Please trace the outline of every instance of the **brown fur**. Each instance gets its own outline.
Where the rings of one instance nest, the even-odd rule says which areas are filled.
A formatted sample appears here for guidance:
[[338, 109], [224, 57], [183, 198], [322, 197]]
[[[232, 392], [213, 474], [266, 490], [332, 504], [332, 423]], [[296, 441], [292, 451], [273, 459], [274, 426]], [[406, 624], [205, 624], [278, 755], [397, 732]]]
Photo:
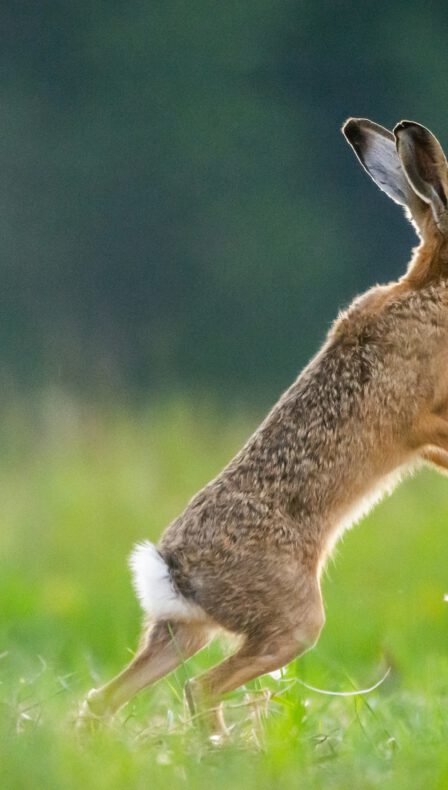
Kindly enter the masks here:
[[[242, 637], [239, 651], [196, 681], [196, 696], [214, 702], [222, 694], [263, 673], [276, 669], [315, 644], [324, 621], [319, 581], [322, 567], [337, 537], [369, 500], [396, 481], [401, 473], [422, 460], [448, 469], [448, 241], [438, 228], [429, 205], [415, 197], [414, 215], [422, 240], [402, 280], [369, 290], [338, 317], [320, 351], [278, 402], [244, 447], [220, 474], [191, 500], [184, 512], [166, 529], [157, 548], [168, 565], [175, 588], [204, 611], [204, 622], [171, 622], [172, 634], [164, 621], [152, 625], [134, 662], [117, 679], [89, 696], [82, 709], [81, 722], [119, 708], [131, 695], [175, 667], [180, 651], [187, 657], [206, 643], [212, 630], [222, 628]], [[355, 138], [362, 153], [363, 139]]]

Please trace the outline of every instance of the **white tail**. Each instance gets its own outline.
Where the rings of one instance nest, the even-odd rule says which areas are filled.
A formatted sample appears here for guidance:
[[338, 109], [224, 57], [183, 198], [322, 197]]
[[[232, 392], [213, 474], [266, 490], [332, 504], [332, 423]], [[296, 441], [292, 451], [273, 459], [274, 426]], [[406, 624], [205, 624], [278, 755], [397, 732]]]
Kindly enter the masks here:
[[171, 618], [176, 620], [189, 619], [203, 619], [205, 615], [201, 608], [185, 599], [180, 593], [176, 591], [173, 585], [168, 566], [154, 545], [150, 541], [145, 541], [136, 545], [130, 557], [129, 562], [133, 578], [133, 584], [138, 598], [145, 613], [152, 619], [158, 619]]

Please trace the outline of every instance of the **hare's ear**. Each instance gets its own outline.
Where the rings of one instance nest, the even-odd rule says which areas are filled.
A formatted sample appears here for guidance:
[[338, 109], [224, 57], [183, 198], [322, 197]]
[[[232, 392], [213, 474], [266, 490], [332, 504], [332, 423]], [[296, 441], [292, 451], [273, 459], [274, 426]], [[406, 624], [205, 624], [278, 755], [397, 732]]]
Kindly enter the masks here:
[[430, 205], [435, 221], [438, 225], [447, 223], [448, 183], [448, 165], [442, 147], [436, 138], [428, 129], [421, 125], [410, 121], [401, 121], [394, 129], [398, 154], [405, 174], [412, 187], [425, 203]]
[[418, 199], [403, 171], [397, 150], [394, 134], [385, 128], [367, 119], [361, 119], [349, 118], [343, 126], [342, 131], [362, 165], [380, 189], [396, 202], [411, 209], [411, 213], [414, 213]]

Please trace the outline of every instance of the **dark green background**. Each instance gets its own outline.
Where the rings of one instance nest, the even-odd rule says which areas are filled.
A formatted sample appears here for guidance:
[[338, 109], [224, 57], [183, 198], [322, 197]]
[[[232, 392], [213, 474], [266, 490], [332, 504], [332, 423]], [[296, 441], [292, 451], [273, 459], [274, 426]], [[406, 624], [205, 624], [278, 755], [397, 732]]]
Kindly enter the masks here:
[[259, 394], [266, 401], [284, 388], [320, 343], [332, 318], [360, 289], [402, 273], [415, 237], [398, 210], [364, 175], [338, 130], [347, 115], [368, 116], [389, 127], [403, 117], [423, 121], [444, 141], [448, 110], [448, 11], [445, 2], [294, 2], [269, 0], [128, 2], [39, 2], [1, 3], [0, 98], [1, 379], [15, 389], [55, 386], [114, 394], [199, 389], [215, 393]]

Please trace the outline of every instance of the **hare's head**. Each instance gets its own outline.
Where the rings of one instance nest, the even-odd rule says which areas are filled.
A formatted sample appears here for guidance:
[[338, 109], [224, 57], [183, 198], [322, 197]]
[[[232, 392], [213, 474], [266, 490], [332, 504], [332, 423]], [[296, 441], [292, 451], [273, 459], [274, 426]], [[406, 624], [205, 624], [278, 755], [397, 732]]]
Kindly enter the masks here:
[[441, 146], [436, 137], [426, 127], [411, 121], [402, 121], [395, 126], [393, 132], [367, 119], [349, 118], [343, 126], [342, 131], [362, 165], [378, 186], [396, 202], [404, 206], [424, 244], [433, 249], [435, 267], [440, 268], [441, 256], [447, 260], [444, 276], [448, 275], [448, 164]]

